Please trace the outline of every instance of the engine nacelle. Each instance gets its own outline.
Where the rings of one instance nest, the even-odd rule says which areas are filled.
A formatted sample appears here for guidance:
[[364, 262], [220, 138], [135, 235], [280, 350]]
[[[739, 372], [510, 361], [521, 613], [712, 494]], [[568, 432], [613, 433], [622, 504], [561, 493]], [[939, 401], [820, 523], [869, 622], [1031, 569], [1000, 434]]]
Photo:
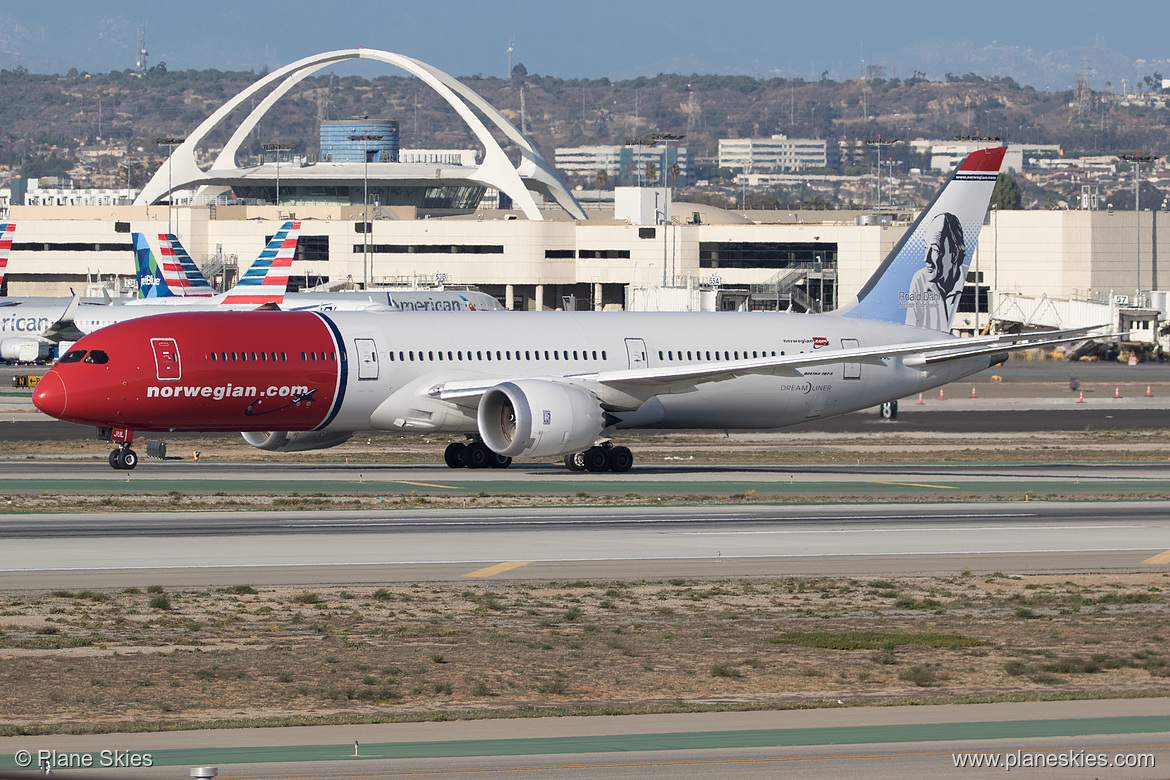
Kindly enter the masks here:
[[353, 436], [354, 431], [299, 431], [295, 432], [281, 431], [251, 431], [242, 433], [244, 440], [252, 446], [266, 451], [293, 452], [329, 448], [345, 443]]
[[0, 340], [0, 359], [16, 362], [31, 363], [49, 355], [49, 345], [45, 342], [36, 339], [22, 338], [17, 337]]
[[489, 389], [481, 398], [477, 418], [478, 430], [485, 444], [494, 452], [511, 457], [538, 457], [562, 455], [582, 450], [594, 444], [607, 424], [599, 399], [588, 391], [572, 385], [546, 380], [521, 380], [513, 382], [504, 382]]

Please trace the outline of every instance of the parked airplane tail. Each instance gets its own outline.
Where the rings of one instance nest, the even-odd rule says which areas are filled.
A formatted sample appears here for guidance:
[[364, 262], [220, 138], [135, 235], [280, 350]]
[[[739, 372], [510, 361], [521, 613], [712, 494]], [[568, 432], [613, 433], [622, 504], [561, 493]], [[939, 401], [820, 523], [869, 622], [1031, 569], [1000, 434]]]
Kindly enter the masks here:
[[975, 151], [966, 157], [936, 197], [922, 213], [863, 287], [854, 300], [836, 311], [844, 316], [891, 322], [947, 332], [950, 328], [966, 279], [968, 269], [1006, 148], [997, 147]]
[[183, 296], [190, 297], [213, 296], [215, 292], [175, 234], [158, 234], [163, 267], [169, 281], [172, 268], [175, 275], [175, 283]]
[[137, 299], [152, 299], [172, 297], [176, 294], [171, 288], [161, 266], [157, 260], [144, 234], [140, 233], [132, 233], [132, 239], [135, 256], [136, 273], [138, 284]]
[[12, 245], [12, 240], [16, 227], [14, 223], [0, 223], [0, 285], [2, 285], [5, 278], [9, 255]]
[[300, 226], [300, 221], [290, 221], [283, 224], [254, 263], [244, 274], [233, 288], [215, 298], [215, 303], [227, 305], [282, 303], [286, 291], [292, 261], [295, 253]]

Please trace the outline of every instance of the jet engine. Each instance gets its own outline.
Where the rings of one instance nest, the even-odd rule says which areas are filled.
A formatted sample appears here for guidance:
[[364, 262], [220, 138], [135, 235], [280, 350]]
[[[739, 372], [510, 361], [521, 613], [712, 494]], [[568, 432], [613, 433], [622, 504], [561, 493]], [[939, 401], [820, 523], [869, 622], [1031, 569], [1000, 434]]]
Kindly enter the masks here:
[[547, 380], [530, 379], [502, 383], [491, 388], [483, 394], [478, 409], [477, 419], [478, 429], [484, 443], [494, 452], [509, 457], [531, 457], [554, 456], [580, 451], [592, 446], [608, 424], [607, 416], [601, 408], [599, 399], [591, 393], [576, 386]]
[[291, 452], [330, 448], [344, 443], [352, 437], [354, 431], [300, 431], [296, 432], [280, 431], [250, 431], [242, 433], [244, 440], [252, 446], [266, 451]]
[[0, 339], [0, 359], [7, 361], [27, 363], [32, 363], [48, 355], [49, 347], [47, 343], [37, 339], [19, 338]]

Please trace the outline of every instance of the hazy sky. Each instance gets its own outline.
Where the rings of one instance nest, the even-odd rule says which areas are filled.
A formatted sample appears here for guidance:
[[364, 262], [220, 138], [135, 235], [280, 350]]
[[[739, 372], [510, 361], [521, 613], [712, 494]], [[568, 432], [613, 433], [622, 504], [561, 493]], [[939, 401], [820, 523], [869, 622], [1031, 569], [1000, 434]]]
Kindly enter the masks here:
[[509, 41], [515, 41], [514, 61], [525, 65], [529, 72], [559, 76], [620, 79], [663, 72], [819, 77], [825, 71], [838, 80], [860, 76], [865, 61], [884, 67], [889, 75], [908, 76], [918, 68], [934, 79], [948, 70], [964, 73], [971, 53], [1017, 49], [1039, 56], [1097, 44], [1130, 60], [1170, 60], [1170, 11], [1163, 0], [1041, 3], [989, 0], [971, 4], [911, 2], [780, 3], [773, 0], [745, 0], [723, 4], [685, 0], [668, 3], [594, 1], [574, 4], [529, 1], [396, 3], [326, 3], [316, 0], [178, 2], [174, 0], [49, 0], [43, 4], [9, 1], [0, 6], [0, 68], [23, 66], [37, 73], [63, 73], [72, 67], [95, 73], [133, 68], [139, 26], [146, 25], [149, 66], [165, 60], [169, 69], [256, 70], [274, 68], [318, 52], [360, 46], [387, 50], [418, 58], [455, 75], [506, 75]]

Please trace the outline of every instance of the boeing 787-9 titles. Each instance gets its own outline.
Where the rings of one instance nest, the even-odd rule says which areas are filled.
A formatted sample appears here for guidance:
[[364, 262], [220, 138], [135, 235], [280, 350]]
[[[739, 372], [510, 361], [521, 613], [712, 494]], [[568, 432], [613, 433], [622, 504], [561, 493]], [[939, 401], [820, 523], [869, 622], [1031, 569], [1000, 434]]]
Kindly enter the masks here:
[[627, 471], [634, 461], [631, 451], [610, 441], [623, 430], [639, 428], [772, 429], [873, 406], [957, 380], [1001, 361], [1010, 345], [1035, 346], [1084, 339], [1084, 330], [957, 339], [948, 331], [1005, 149], [995, 147], [970, 154], [851, 303], [832, 314], [556, 312], [505, 312], [430, 314], [359, 311], [325, 312], [177, 312], [107, 326], [80, 340], [37, 385], [33, 403], [54, 418], [105, 428], [118, 445], [109, 458], [115, 468], [133, 468], [138, 459], [129, 445], [136, 431], [241, 431], [249, 443], [264, 450], [289, 451], [334, 447], [359, 431], [407, 431], [466, 434], [468, 441], [449, 444], [444, 458], [450, 467], [507, 467], [513, 458], [563, 457], [570, 470]]

